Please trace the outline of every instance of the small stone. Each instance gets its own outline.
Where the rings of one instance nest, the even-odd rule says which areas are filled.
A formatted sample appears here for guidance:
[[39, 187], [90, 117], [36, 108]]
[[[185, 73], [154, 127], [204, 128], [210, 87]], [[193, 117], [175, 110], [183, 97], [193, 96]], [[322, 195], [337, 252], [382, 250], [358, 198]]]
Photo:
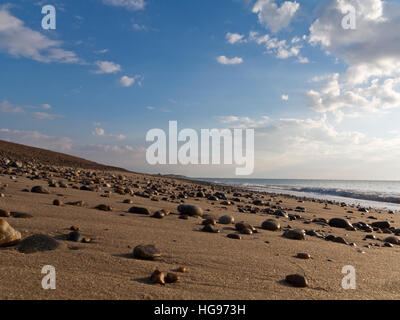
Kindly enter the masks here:
[[295, 287], [302, 288], [304, 288], [308, 286], [308, 283], [305, 277], [301, 275], [297, 274], [294, 274], [286, 276], [285, 281]]
[[109, 205], [101, 204], [97, 206], [94, 208], [101, 211], [113, 211], [112, 207]]
[[238, 234], [228, 234], [227, 237], [231, 239], [241, 240], [243, 238]]
[[17, 212], [11, 212], [12, 217], [15, 218], [24, 219], [28, 219], [33, 218], [33, 216], [29, 214], [25, 213]]
[[128, 204], [133, 204], [133, 200], [129, 199], [125, 199], [123, 202], [123, 203]]
[[82, 200], [78, 201], [65, 203], [68, 205], [76, 206], [81, 207], [83, 207], [87, 204]]
[[53, 205], [58, 206], [62, 206], [63, 204], [63, 202], [61, 200], [57, 199], [56, 199], [53, 201]]
[[81, 242], [82, 240], [82, 236], [80, 232], [78, 231], [73, 231], [67, 235], [67, 240], [75, 242]]
[[129, 209], [129, 213], [138, 214], [150, 215], [150, 211], [146, 208], [142, 207], [134, 206]]
[[202, 221], [202, 225], [207, 225], [209, 224], [215, 226], [216, 224], [216, 220], [211, 218], [207, 219], [205, 219]]
[[133, 252], [133, 256], [138, 259], [151, 260], [161, 257], [161, 251], [153, 245], [139, 245], [134, 248]]
[[379, 222], [374, 222], [370, 225], [373, 227], [381, 229], [385, 229], [390, 228], [390, 223], [386, 221], [377, 221]]
[[235, 220], [233, 216], [227, 215], [223, 215], [225, 216], [221, 216], [218, 221], [219, 224], [222, 224], [226, 225], [234, 223]]
[[388, 242], [385, 242], [384, 245], [386, 247], [393, 247], [393, 244]]
[[165, 278], [165, 282], [168, 283], [175, 283], [179, 281], [179, 276], [174, 273], [167, 273], [167, 276]]
[[210, 224], [207, 224], [207, 226], [206, 224], [202, 230], [204, 232], [213, 233], [217, 233], [221, 232]]
[[349, 221], [341, 218], [331, 218], [333, 219], [329, 220], [329, 225], [332, 227], [341, 228], [345, 229], [349, 227], [353, 227]]
[[184, 204], [180, 204], [177, 209], [181, 214], [185, 214], [191, 216], [200, 216], [200, 218], [203, 214], [203, 210], [199, 207], [194, 205]]
[[28, 254], [34, 253], [37, 252], [49, 251], [54, 250], [60, 247], [62, 245], [57, 240], [49, 236], [40, 234], [36, 234], [38, 235], [33, 235], [28, 237], [21, 241], [21, 242], [18, 247], [18, 250], [23, 253]]
[[80, 231], [80, 227], [78, 226], [72, 226], [71, 225], [70, 230], [75, 231]]
[[294, 240], [305, 240], [305, 230], [297, 229], [293, 229], [295, 230], [289, 230], [284, 233], [283, 236], [286, 238]]
[[46, 194], [50, 194], [50, 191], [46, 188], [42, 186], [34, 186], [31, 190], [32, 193]]
[[91, 238], [84, 237], [82, 240], [82, 243], [90, 243], [92, 241]]
[[182, 266], [178, 268], [177, 271], [183, 273], [187, 272], [187, 267]]
[[21, 234], [10, 226], [6, 220], [2, 219], [0, 219], [0, 247], [5, 246], [9, 246], [17, 243], [21, 238]]
[[262, 229], [272, 231], [277, 231], [281, 229], [280, 224], [277, 220], [273, 219], [268, 219], [262, 223]]
[[305, 259], [306, 260], [311, 258], [311, 255], [307, 253], [298, 253], [297, 256], [297, 258], [301, 259]]
[[11, 213], [10, 212], [6, 210], [0, 209], [0, 217], [10, 217], [11, 215]]
[[391, 236], [386, 238], [383, 240], [387, 243], [394, 244], [399, 244], [399, 240], [398, 238], [394, 236]]
[[155, 270], [151, 276], [150, 279], [151, 283], [156, 284], [166, 285], [165, 284], [165, 273], [158, 270]]
[[163, 211], [159, 210], [160, 211], [156, 211], [153, 215], [152, 217], [155, 218], [159, 219], [163, 219], [165, 217], [165, 213]]

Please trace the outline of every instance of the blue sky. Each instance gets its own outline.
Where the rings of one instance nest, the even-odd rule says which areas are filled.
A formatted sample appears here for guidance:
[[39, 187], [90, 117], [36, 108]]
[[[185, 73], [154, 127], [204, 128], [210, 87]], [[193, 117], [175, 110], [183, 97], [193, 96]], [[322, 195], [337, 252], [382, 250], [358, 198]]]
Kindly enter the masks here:
[[[253, 177], [270, 178], [393, 179], [400, 179], [398, 159], [400, 136], [398, 127], [400, 96], [398, 91], [400, 57], [398, 28], [400, 24], [400, 10], [395, 1], [365, 0], [288, 1], [260, 0], [225, 0], [211, 1], [155, 0], [21, 1], [1, 4], [0, 12], [0, 139], [47, 148], [138, 171], [157, 173], [178, 173], [193, 176], [234, 176], [230, 166], [149, 166], [145, 161], [146, 132], [153, 128], [168, 128], [168, 120], [177, 120], [180, 128], [256, 128], [256, 165]], [[57, 30], [42, 30], [41, 7], [50, 3], [56, 8]], [[358, 23], [355, 30], [342, 29], [343, 7], [353, 5]]]

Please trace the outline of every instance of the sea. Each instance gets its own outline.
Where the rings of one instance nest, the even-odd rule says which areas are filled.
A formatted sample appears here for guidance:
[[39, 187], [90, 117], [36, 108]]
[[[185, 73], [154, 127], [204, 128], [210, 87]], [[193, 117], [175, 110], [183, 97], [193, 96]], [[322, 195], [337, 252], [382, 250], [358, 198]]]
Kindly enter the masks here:
[[252, 190], [262, 191], [270, 193], [292, 195], [302, 197], [343, 202], [349, 205], [353, 205], [387, 210], [400, 211], [400, 181], [378, 181], [356, 180], [318, 180], [296, 179], [256, 179], [214, 178], [194, 178], [197, 180], [242, 187]]

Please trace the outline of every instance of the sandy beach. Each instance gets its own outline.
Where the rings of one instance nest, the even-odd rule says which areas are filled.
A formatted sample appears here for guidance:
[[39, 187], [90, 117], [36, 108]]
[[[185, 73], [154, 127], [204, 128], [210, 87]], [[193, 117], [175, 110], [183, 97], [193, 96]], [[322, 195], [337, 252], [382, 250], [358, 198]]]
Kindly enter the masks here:
[[[13, 228], [21, 233], [21, 240], [38, 233], [55, 238], [61, 245], [55, 250], [32, 253], [21, 253], [18, 244], [0, 248], [0, 299], [256, 299], [399, 299], [400, 271], [395, 267], [400, 256], [400, 246], [385, 247], [384, 239], [396, 233], [399, 220], [397, 215], [376, 211], [362, 212], [355, 208], [313, 201], [300, 201], [292, 197], [270, 195], [227, 187], [163, 177], [115, 171], [76, 169], [25, 162], [19, 168], [12, 162], [7, 163], [2, 159], [0, 174], [1, 197], [0, 208], [11, 213], [10, 217], [1, 217]], [[241, 240], [229, 238], [227, 234], [239, 234], [234, 224], [225, 225], [218, 223], [214, 226], [220, 233], [203, 232], [203, 218], [210, 214], [215, 220], [224, 215], [233, 216], [236, 222], [244, 221], [252, 225], [256, 232], [240, 235]], [[349, 223], [387, 221], [392, 231], [376, 228], [368, 233], [357, 228], [352, 231], [322, 223], [318, 219], [345, 218]], [[162, 256], [151, 261], [134, 258], [132, 252], [137, 245], [156, 245]], [[342, 268], [347, 265], [355, 266], [357, 286], [355, 290], [343, 290], [342, 285]], [[43, 290], [41, 283], [44, 276], [41, 271], [44, 265], [53, 265], [56, 271], [56, 290]], [[155, 269], [167, 273], [171, 272], [179, 276], [178, 283], [153, 284], [149, 279]], [[177, 209], [181, 203], [194, 205], [203, 209], [203, 217], [182, 217]], [[128, 213], [132, 206], [147, 208], [151, 214], [161, 209], [172, 212], [159, 220], [150, 215]], [[309, 285], [304, 288], [295, 288], [284, 280], [290, 274], [304, 275]], [[78, 226], [83, 237], [91, 239], [89, 243], [66, 240], [72, 226]], [[293, 240], [282, 236], [286, 230], [303, 229], [308, 232], [304, 240]], [[280, 225], [280, 231], [262, 230], [262, 223], [268, 219], [275, 219]], [[43, 186], [50, 194], [30, 192], [34, 186]], [[329, 235], [343, 238], [346, 244], [326, 240]], [[101, 204], [111, 206], [111, 212], [94, 209]], [[308, 253], [312, 258], [303, 260], [295, 256], [299, 253]], [[83, 207], [66, 204], [82, 200], [86, 203]], [[226, 195], [227, 200], [212, 198], [217, 193]], [[54, 199], [62, 200], [63, 206], [53, 206]], [[187, 267], [186, 273], [177, 272], [178, 267]], [[324, 237], [309, 236], [311, 230]], [[376, 239], [364, 239], [367, 234], [375, 235]], [[94, 191], [82, 190], [82, 186], [89, 186]], [[32, 215], [19, 217], [18, 212]], [[277, 211], [287, 213], [281, 217]], [[128, 198], [132, 203], [124, 203]]]

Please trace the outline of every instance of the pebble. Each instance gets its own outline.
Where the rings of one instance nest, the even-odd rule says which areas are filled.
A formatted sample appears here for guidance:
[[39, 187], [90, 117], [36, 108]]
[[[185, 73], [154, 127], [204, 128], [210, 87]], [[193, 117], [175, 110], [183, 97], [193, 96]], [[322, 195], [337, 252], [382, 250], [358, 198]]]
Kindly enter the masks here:
[[165, 273], [160, 271], [157, 268], [152, 274], [150, 278], [151, 283], [156, 284], [166, 285], [165, 284]]
[[113, 211], [113, 208], [109, 205], [101, 204], [97, 206], [94, 208], [101, 211]]
[[207, 226], [206, 224], [202, 230], [203, 232], [214, 233], [219, 233], [220, 231], [216, 228], [210, 224], [207, 224]]
[[6, 220], [2, 219], [0, 219], [0, 247], [5, 246], [9, 246], [14, 244], [18, 242], [21, 238], [21, 234], [10, 226]]
[[203, 210], [199, 207], [194, 205], [184, 204], [180, 204], [177, 209], [179, 213], [184, 214], [191, 216], [200, 216], [200, 218], [203, 214]]
[[293, 230], [289, 230], [285, 232], [284, 232], [283, 236], [286, 238], [294, 240], [305, 240], [305, 230], [299, 229], [295, 229]]
[[67, 235], [67, 240], [75, 242], [81, 242], [83, 237], [82, 236], [80, 232], [78, 231], [73, 231]]
[[349, 221], [341, 218], [333, 218], [329, 220], [329, 225], [332, 227], [341, 228], [345, 228], [343, 229], [350, 227], [352, 228], [353, 227]]
[[150, 211], [146, 208], [142, 207], [134, 206], [129, 209], [129, 213], [138, 214], [150, 215]]
[[398, 238], [394, 236], [391, 236], [386, 238], [383, 240], [387, 243], [394, 244], [399, 244], [399, 240]]
[[11, 214], [13, 218], [25, 219], [29, 219], [34, 217], [33, 216], [29, 214], [25, 213], [17, 212], [12, 212]]
[[53, 201], [53, 205], [58, 206], [62, 206], [63, 204], [63, 202], [61, 200], [57, 199], [56, 199]]
[[179, 282], [179, 276], [174, 273], [167, 273], [166, 277], [165, 278], [165, 282], [168, 283], [174, 283]]
[[218, 221], [219, 224], [225, 224], [223, 225], [233, 224], [235, 220], [233, 216], [227, 215], [223, 215], [225, 216], [221, 216]]
[[0, 217], [10, 217], [11, 215], [11, 213], [10, 212], [6, 210], [0, 209]]
[[304, 288], [308, 286], [308, 282], [304, 276], [297, 274], [291, 274], [293, 275], [288, 275], [286, 276], [285, 281], [295, 287], [302, 288]]
[[183, 273], [187, 272], [187, 267], [183, 266], [182, 266], [178, 268], [177, 271]]
[[228, 234], [227, 237], [231, 239], [241, 240], [243, 238], [238, 234]]
[[301, 259], [305, 259], [306, 260], [311, 258], [311, 255], [307, 253], [298, 253], [297, 256], [297, 258]]
[[280, 224], [277, 220], [273, 219], [268, 219], [262, 223], [262, 229], [272, 231], [277, 231], [281, 229]]
[[36, 234], [28, 237], [21, 241], [21, 242], [18, 246], [18, 250], [23, 253], [28, 254], [39, 252], [55, 250], [61, 246], [60, 242], [53, 238], [49, 236], [40, 234]]
[[31, 190], [32, 193], [46, 194], [50, 194], [50, 191], [46, 188], [42, 186], [34, 186]]
[[207, 225], [209, 224], [215, 226], [217, 222], [216, 221], [215, 219], [209, 218], [208, 219], [204, 219], [202, 222], [202, 225]]
[[159, 210], [155, 212], [152, 217], [158, 219], [163, 219], [165, 217], [165, 213], [163, 211]]
[[374, 222], [370, 225], [373, 227], [381, 229], [385, 229], [390, 228], [390, 223], [386, 221], [377, 221], [379, 222]]
[[153, 245], [139, 245], [134, 248], [133, 253], [133, 257], [138, 259], [151, 260], [161, 257], [161, 251]]

